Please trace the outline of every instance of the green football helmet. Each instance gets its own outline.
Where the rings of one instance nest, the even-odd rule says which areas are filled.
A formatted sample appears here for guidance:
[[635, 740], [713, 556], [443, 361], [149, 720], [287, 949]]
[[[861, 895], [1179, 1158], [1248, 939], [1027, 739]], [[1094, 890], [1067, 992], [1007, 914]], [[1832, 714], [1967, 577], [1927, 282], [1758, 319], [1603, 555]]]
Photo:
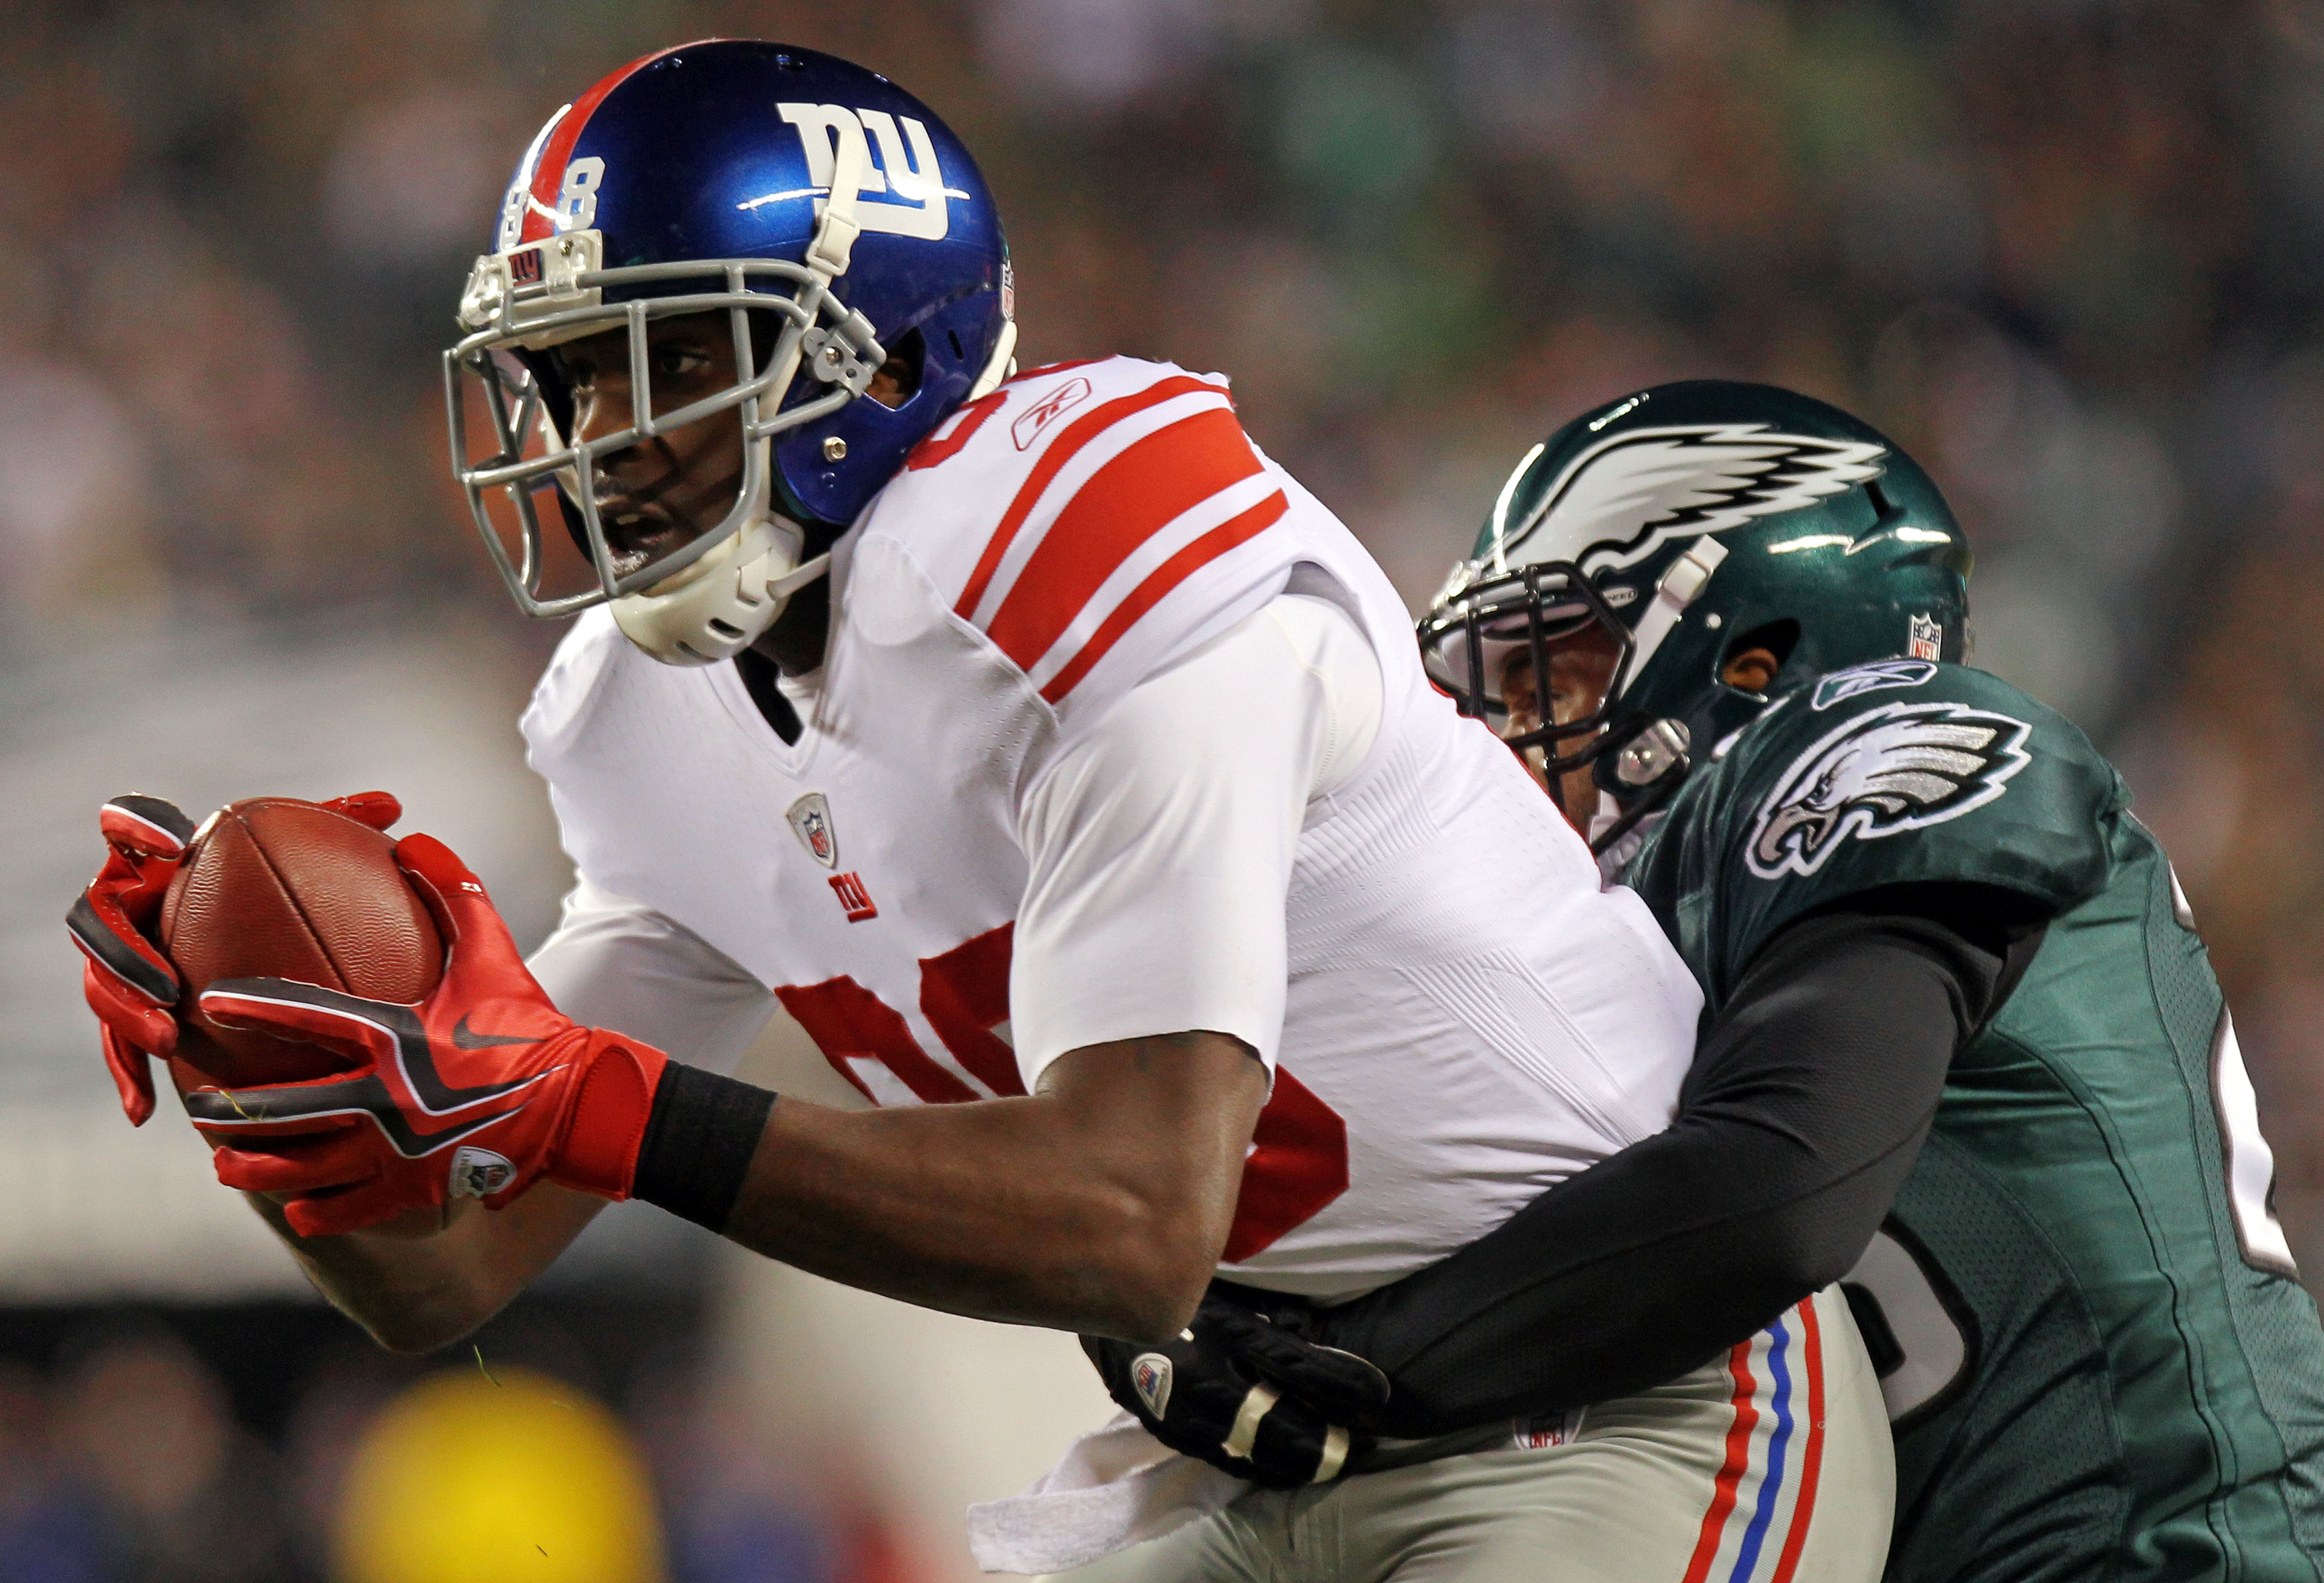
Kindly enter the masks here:
[[[1959, 662], [1965, 656], [1969, 545], [1941, 495], [1919, 465], [1871, 427], [1825, 403], [1772, 385], [1704, 380], [1658, 385], [1584, 413], [1530, 451], [1503, 486], [1471, 558], [1457, 564], [1418, 629], [1431, 676], [1469, 714], [1506, 724], [1502, 674], [1522, 654], [1537, 680], [1550, 677], [1550, 653], [1594, 625], [1618, 651], [1604, 700], [1586, 716], [1504, 735], [1519, 753], [1536, 749], [1550, 778], [1588, 765], [1601, 796], [1591, 843], [1601, 853], [1669, 798], [1694, 764], [1794, 687], [1830, 671], [1880, 660]], [[1751, 692], [1721, 680], [1729, 660], [1756, 646], [1772, 651], [1780, 667], [1766, 692]]]

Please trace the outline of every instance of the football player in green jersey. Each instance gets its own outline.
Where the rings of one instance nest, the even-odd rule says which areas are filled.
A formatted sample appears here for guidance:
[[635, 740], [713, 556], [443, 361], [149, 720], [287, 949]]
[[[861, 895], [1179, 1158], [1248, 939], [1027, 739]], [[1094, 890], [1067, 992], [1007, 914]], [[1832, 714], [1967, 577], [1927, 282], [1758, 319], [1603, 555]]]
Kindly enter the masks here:
[[[2114, 770], [2070, 721], [1965, 661], [1969, 546], [1932, 480], [1886, 437], [1828, 405], [1770, 386], [1695, 381], [1646, 391], [1583, 415], [1525, 458], [1421, 629], [1437, 678], [1469, 712], [1498, 721], [1620, 880], [1650, 903], [1706, 988], [1704, 1035], [1676, 1125], [1551, 1190], [1489, 1237], [1406, 1281], [1334, 1309], [1270, 1316], [1306, 1339], [1367, 1356], [1394, 1382], [1388, 1408], [1280, 1393], [1280, 1372], [1243, 1361], [1285, 1419], [1276, 1443], [1305, 1446], [1310, 1418], [1392, 1435], [1427, 1434], [1601, 1397], [1696, 1364], [1840, 1274], [1881, 1369], [1895, 1433], [1898, 1484], [1892, 1579], [2324, 1579], [2324, 1336], [2269, 1205], [2273, 1164], [2228, 1015], [2182, 893]], [[1167, 1441], [1201, 1455], [1201, 1429], [1141, 1418]]]

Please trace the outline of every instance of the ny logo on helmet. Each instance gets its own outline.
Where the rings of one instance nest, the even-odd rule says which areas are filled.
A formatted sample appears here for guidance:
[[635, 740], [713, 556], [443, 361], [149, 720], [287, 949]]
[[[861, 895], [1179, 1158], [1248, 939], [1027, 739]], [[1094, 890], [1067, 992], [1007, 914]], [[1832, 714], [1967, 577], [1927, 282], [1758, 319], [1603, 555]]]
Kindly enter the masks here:
[[[747, 210], [770, 203], [829, 192], [844, 146], [853, 144], [862, 194], [890, 194], [893, 201], [858, 201], [854, 214], [861, 229], [933, 241], [944, 239], [949, 229], [948, 199], [968, 199], [968, 192], [947, 187], [928, 128], [918, 119], [871, 109], [856, 110], [831, 104], [782, 103], [776, 106], [783, 120], [798, 129], [812, 187], [764, 195], [736, 206]], [[879, 152], [874, 164], [866, 134]]]

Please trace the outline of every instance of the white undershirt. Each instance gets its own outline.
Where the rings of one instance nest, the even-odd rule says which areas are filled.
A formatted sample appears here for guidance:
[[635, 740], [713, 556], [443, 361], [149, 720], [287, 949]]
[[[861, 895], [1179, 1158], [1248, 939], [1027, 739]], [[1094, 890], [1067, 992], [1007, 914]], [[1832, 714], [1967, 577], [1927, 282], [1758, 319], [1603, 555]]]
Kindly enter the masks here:
[[[1031, 873], [1013, 937], [1011, 1031], [1028, 1091], [1055, 1058], [1087, 1044], [1200, 1029], [1231, 1035], [1272, 1067], [1281, 1033], [1286, 986], [1286, 902], [1297, 835], [1360, 768], [1382, 722], [1381, 671], [1368, 642], [1346, 612], [1324, 598], [1286, 594], [1172, 668], [1143, 681], [1044, 768], [1021, 801], [1017, 827]], [[530, 963], [558, 1006], [580, 1022], [631, 1033], [692, 1063], [729, 1070], [773, 1011], [767, 986], [676, 921], [583, 881], [567, 899], [559, 926]]]

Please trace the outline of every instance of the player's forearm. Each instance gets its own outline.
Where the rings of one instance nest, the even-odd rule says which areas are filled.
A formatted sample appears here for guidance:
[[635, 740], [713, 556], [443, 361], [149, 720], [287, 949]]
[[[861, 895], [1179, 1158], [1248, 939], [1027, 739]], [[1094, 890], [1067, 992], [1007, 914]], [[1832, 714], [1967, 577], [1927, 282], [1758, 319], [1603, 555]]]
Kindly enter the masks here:
[[424, 1353], [462, 1338], [494, 1316], [559, 1254], [605, 1201], [545, 1184], [502, 1212], [487, 1211], [473, 1200], [458, 1200], [444, 1229], [434, 1236], [414, 1236], [375, 1231], [304, 1238], [290, 1229], [280, 1206], [261, 1193], [246, 1193], [244, 1198], [283, 1241], [319, 1293], [390, 1351]]
[[1382, 1291], [1318, 1315], [1316, 1338], [1371, 1358], [1395, 1383], [1383, 1427], [1400, 1435], [1434, 1434], [1504, 1416], [1621, 1395], [1677, 1375], [1762, 1327], [1804, 1296], [1840, 1278], [1858, 1258], [1917, 1155], [1956, 1045], [1985, 1014], [2001, 959], [1959, 965], [1903, 931], [1853, 919], [1801, 924], [1764, 953], [1705, 1041], [1677, 1124], [1546, 1193], [1480, 1242]]
[[1264, 1072], [1238, 1042], [1216, 1034], [1191, 1033], [1094, 1047], [1062, 1058], [1035, 1097], [853, 1114], [786, 1098], [776, 1106], [723, 1234], [745, 1246], [844, 1283], [973, 1317], [1141, 1339], [1173, 1335], [1187, 1322], [1213, 1273], [1232, 1217], [1244, 1153], [1265, 1092]]
[[290, 1229], [280, 1206], [260, 1193], [245, 1193], [245, 1199], [282, 1240], [319, 1293], [391, 1352], [425, 1352], [474, 1329], [501, 1306], [475, 1280], [476, 1273], [447, 1248], [433, 1245], [455, 1235], [449, 1230], [432, 1239], [401, 1238], [370, 1231], [327, 1237], [301, 1237]]

